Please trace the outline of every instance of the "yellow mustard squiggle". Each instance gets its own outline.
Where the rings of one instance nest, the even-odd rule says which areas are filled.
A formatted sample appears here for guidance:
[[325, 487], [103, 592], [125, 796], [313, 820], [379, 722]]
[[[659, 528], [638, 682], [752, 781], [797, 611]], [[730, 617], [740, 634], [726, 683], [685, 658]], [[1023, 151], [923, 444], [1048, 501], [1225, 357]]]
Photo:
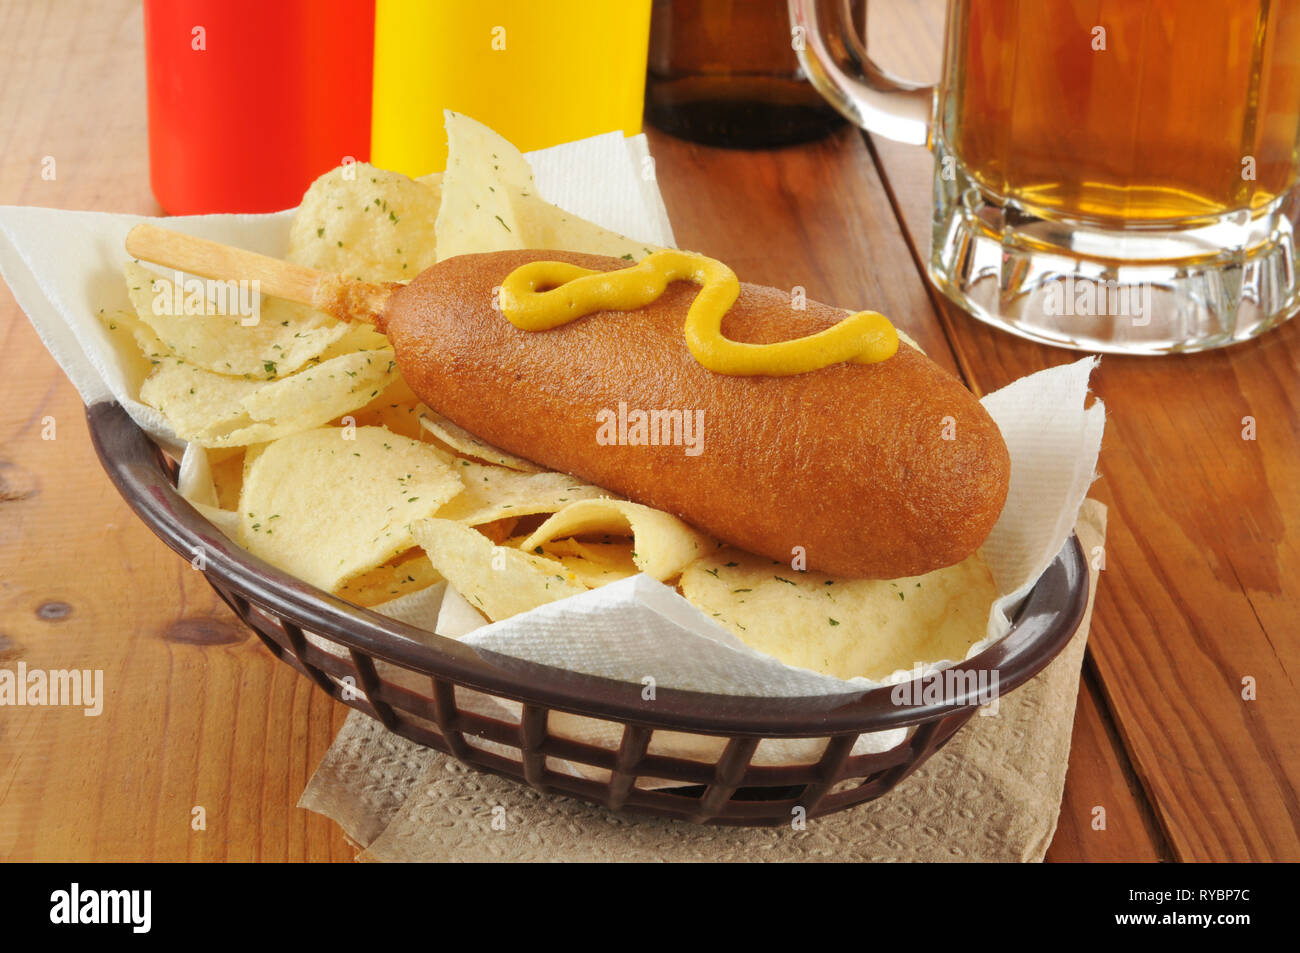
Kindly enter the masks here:
[[531, 331], [549, 330], [591, 313], [605, 310], [628, 311], [646, 306], [658, 298], [672, 281], [687, 280], [702, 286], [690, 307], [683, 327], [688, 348], [699, 363], [712, 372], [729, 375], [787, 376], [805, 373], [843, 362], [877, 363], [895, 355], [900, 342], [896, 330], [885, 317], [873, 311], [856, 312], [831, 327], [807, 337], [767, 344], [743, 343], [726, 338], [721, 332], [722, 319], [738, 298], [740, 287], [736, 274], [722, 262], [701, 255], [674, 250], [660, 250], [630, 267], [606, 273], [556, 261], [536, 261], [514, 269], [502, 283], [499, 300], [504, 315], [518, 328]]

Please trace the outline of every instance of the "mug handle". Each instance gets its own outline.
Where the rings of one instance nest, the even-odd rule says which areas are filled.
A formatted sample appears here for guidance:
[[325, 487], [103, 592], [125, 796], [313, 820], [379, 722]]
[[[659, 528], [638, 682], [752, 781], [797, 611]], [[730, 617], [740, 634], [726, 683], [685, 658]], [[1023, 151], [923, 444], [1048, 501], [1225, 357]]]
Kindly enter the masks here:
[[867, 0], [861, 0], [861, 33], [855, 28], [851, 0], [788, 0], [793, 44], [801, 65], [811, 83], [837, 111], [865, 130], [908, 144], [930, 146], [935, 97], [935, 86], [914, 84], [899, 79], [877, 66], [868, 55], [865, 42]]

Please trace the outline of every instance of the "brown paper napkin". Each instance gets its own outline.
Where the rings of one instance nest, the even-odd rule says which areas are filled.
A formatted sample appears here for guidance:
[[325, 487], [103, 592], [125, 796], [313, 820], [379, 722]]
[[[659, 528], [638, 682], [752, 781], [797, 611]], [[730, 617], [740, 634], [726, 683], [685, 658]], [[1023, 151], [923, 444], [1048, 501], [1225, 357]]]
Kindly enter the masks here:
[[[1061, 654], [1035, 679], [1000, 700], [997, 716], [972, 718], [950, 742], [888, 796], [808, 823], [805, 830], [700, 827], [682, 822], [622, 815], [479, 772], [388, 732], [369, 716], [353, 711], [303, 793], [299, 805], [334, 819], [359, 849], [358, 861], [821, 861], [1041, 861], [1055, 832], [1067, 766], [1079, 680], [1097, 582], [1093, 572], [1085, 617], [1076, 636]], [[1107, 514], [1104, 505], [1089, 499], [1082, 505], [1075, 528], [1086, 555], [1104, 544]]]

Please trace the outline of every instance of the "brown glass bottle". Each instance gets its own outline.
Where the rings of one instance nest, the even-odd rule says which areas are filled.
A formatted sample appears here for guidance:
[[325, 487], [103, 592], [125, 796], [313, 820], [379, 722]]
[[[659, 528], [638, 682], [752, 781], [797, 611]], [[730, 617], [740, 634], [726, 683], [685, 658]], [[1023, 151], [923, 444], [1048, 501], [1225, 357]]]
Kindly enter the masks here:
[[798, 143], [821, 137], [844, 120], [804, 79], [792, 43], [786, 0], [653, 0], [645, 117], [655, 127], [687, 140], [728, 147], [749, 148]]

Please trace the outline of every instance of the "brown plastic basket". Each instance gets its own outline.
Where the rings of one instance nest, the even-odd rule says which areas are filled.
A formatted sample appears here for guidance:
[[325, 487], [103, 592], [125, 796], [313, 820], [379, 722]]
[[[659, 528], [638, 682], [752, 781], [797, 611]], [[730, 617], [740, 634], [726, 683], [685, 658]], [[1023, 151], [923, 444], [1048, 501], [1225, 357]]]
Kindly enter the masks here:
[[[229, 541], [176, 492], [174, 464], [115, 402], [88, 407], [87, 417], [94, 446], [109, 477], [138, 516], [170, 547], [190, 560], [202, 548], [206, 580], [277, 657], [307, 676], [329, 695], [377, 719], [388, 729], [474, 767], [613, 809], [725, 825], [774, 825], [824, 815], [882, 796], [949, 740], [974, 713], [981, 698], [975, 687], [931, 703], [895, 704], [888, 687], [834, 696], [773, 699], [711, 694], [658, 687], [652, 702], [642, 698], [642, 685], [570, 672], [472, 648], [345, 602], [279, 571]], [[1084, 612], [1089, 574], [1077, 540], [1072, 537], [1023, 603], [1009, 635], [956, 669], [995, 678], [1002, 696], [1042, 670], [1073, 637]], [[555, 730], [552, 712], [583, 716], [616, 729], [610, 747], [581, 743]], [[763, 743], [770, 739], [811, 739], [816, 752], [806, 764], [763, 764]], [[852, 754], [858, 735], [906, 727], [905, 741], [880, 754]], [[473, 692], [517, 704], [518, 718], [485, 715]], [[583, 766], [577, 777], [561, 762]]]

